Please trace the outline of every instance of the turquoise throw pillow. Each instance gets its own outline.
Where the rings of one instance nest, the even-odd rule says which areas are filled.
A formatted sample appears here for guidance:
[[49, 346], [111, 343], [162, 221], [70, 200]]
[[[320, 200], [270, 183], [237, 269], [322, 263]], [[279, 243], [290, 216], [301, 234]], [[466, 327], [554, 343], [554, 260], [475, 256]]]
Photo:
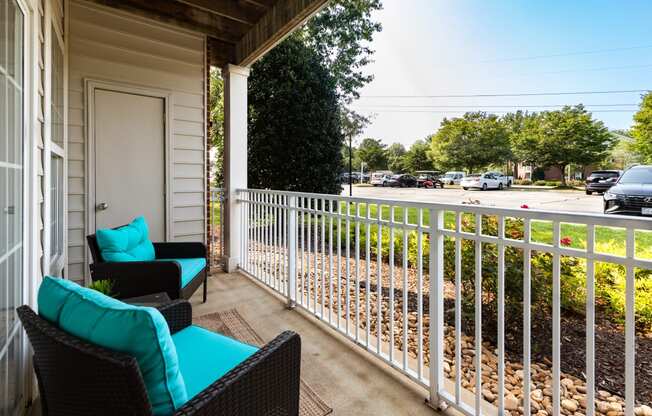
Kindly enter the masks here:
[[114, 229], [97, 229], [96, 236], [97, 243], [104, 261], [109, 262], [151, 261], [155, 260], [155, 252], [154, 247], [148, 236], [148, 227], [144, 217], [140, 216], [135, 219], [128, 225]]
[[39, 314], [68, 333], [94, 344], [131, 355], [137, 360], [155, 415], [170, 415], [188, 400], [187, 392], [180, 368], [176, 348], [170, 333], [167, 323], [161, 313], [155, 308], [132, 306], [104, 295], [97, 291], [82, 287], [70, 281], [46, 276], [39, 289], [38, 296]]

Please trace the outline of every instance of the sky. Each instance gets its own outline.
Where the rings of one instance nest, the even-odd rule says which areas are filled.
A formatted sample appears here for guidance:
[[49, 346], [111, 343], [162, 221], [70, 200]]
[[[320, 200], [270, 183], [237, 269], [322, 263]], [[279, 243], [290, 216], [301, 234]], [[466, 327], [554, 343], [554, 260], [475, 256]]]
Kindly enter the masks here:
[[[371, 46], [376, 51], [365, 71], [374, 75], [375, 79], [361, 90], [361, 98], [353, 103], [353, 108], [364, 114], [373, 114], [372, 122], [359, 137], [375, 137], [387, 144], [399, 142], [407, 146], [436, 132], [443, 118], [459, 117], [466, 111], [481, 110], [498, 114], [519, 109], [534, 111], [548, 110], [582, 103], [611, 129], [629, 129], [642, 92], [504, 97], [470, 97], [468, 95], [652, 90], [652, 0], [612, 1], [608, 0], [383, 0], [383, 9], [372, 16], [383, 25], [383, 30], [375, 36]], [[461, 95], [465, 97], [427, 97], [423, 96]]]

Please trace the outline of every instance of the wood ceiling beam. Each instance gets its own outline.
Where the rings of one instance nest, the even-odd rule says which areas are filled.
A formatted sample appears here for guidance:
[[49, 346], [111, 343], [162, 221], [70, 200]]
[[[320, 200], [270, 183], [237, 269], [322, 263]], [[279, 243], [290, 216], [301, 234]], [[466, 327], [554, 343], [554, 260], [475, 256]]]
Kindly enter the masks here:
[[266, 13], [268, 7], [254, 3], [249, 3], [241, 1], [233, 1], [229, 0], [225, 1], [205, 0], [176, 0], [179, 2], [216, 14], [225, 18], [233, 20], [252, 26]]
[[224, 42], [214, 38], [208, 37], [208, 45], [210, 52], [210, 65], [216, 67], [223, 68], [227, 64], [235, 62], [235, 45], [231, 43]]
[[328, 0], [278, 0], [274, 5], [244, 36], [235, 46], [235, 64], [243, 66], [248, 66], [252, 64], [282, 40], [328, 2]]
[[243, 34], [250, 30], [250, 25], [237, 21], [179, 2], [167, 0], [92, 0], [96, 3], [136, 14], [165, 23], [200, 32], [225, 42], [235, 43], [240, 40]]

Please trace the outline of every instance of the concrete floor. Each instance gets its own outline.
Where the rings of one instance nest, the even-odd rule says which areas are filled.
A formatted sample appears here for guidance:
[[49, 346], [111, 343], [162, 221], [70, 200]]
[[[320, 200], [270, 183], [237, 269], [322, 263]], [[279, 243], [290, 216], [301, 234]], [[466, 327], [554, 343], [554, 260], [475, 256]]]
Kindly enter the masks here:
[[270, 340], [281, 331], [288, 329], [300, 334], [302, 341], [302, 377], [313, 389], [334, 410], [333, 415], [436, 415], [424, 402], [428, 392], [402, 376], [371, 355], [298, 309], [288, 311], [283, 300], [243, 275], [218, 273], [209, 278], [208, 301], [202, 305], [200, 290], [191, 300], [193, 307], [193, 315], [198, 316], [217, 311], [235, 308], [264, 340]]
[[[504, 208], [518, 208], [525, 203], [533, 209], [587, 213], [603, 213], [603, 197], [597, 194], [587, 195], [582, 191], [545, 189], [519, 188], [512, 188], [508, 190], [491, 190], [487, 191], [473, 190], [465, 191], [458, 187], [447, 187], [443, 189], [403, 188], [389, 188], [362, 186], [353, 186], [353, 197], [362, 197], [412, 201], [448, 203], [453, 203], [457, 204], [471, 200], [479, 200], [483, 205]], [[348, 196], [349, 189], [346, 185], [343, 190], [342, 195]]]

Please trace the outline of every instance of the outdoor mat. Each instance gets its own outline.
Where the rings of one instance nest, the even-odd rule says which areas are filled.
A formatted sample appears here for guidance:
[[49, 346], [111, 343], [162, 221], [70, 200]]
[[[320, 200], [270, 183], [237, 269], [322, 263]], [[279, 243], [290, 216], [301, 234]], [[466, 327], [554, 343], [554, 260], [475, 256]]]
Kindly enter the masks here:
[[[263, 346], [265, 342], [251, 327], [237, 311], [236, 308], [224, 311], [208, 314], [193, 319], [193, 323], [213, 331], [218, 332], [236, 339], [245, 343], [258, 346]], [[300, 403], [299, 416], [323, 416], [331, 414], [332, 410], [313, 390], [302, 378], [300, 384]]]

